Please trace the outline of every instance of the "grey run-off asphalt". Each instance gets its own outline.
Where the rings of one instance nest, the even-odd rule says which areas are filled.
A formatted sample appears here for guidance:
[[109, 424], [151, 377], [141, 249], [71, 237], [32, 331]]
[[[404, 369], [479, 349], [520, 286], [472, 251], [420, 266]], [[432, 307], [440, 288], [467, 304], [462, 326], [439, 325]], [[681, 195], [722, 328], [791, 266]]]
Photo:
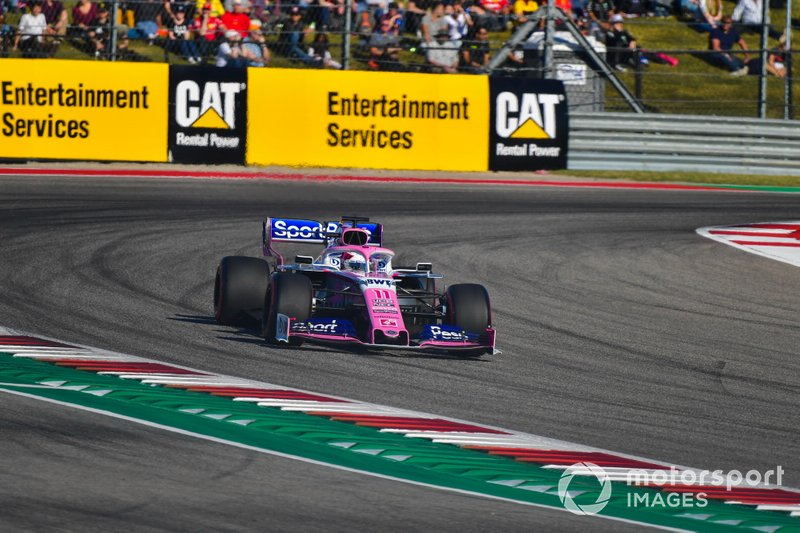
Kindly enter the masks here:
[[[768, 470], [782, 464], [787, 485], [800, 485], [800, 329], [797, 322], [800, 270], [700, 238], [693, 230], [701, 226], [798, 219], [800, 196], [753, 193], [637, 191], [439, 185], [301, 183], [244, 181], [2, 177], [0, 181], [1, 324], [71, 341], [234, 375], [475, 421], [699, 468]], [[130, 425], [123, 422], [5, 395], [0, 396], [0, 500], [0, 527], [106, 530], [111, 527], [230, 529], [424, 529], [473, 530], [621, 528], [622, 524], [413, 487], [270, 457]], [[329, 218], [344, 214], [366, 215], [386, 225], [386, 242], [406, 262], [428, 260], [451, 281], [485, 283], [492, 297], [502, 356], [468, 360], [413, 356], [367, 355], [310, 348], [277, 351], [262, 345], [252, 332], [216, 326], [211, 317], [212, 274], [220, 256], [232, 254], [259, 255], [260, 219], [267, 215]]]

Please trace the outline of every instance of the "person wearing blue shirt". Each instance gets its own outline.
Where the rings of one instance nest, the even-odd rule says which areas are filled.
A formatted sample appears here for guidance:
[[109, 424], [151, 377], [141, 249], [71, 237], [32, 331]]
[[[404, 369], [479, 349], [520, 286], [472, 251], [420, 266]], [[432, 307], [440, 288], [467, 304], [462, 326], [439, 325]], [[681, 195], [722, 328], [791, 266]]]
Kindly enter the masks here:
[[[714, 62], [730, 71], [731, 75], [738, 76], [746, 75], [748, 71], [746, 64], [749, 59], [748, 48], [746, 43], [737, 30], [733, 27], [732, 18], [729, 16], [724, 16], [720, 26], [712, 29], [709, 38], [710, 59]], [[738, 44], [744, 52], [743, 60], [731, 53], [733, 47]]]

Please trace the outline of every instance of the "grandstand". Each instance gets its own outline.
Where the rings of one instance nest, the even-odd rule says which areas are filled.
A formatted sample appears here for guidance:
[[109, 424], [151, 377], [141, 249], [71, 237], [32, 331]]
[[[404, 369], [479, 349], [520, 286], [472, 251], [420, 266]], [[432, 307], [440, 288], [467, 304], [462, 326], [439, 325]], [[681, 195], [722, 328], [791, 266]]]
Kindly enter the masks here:
[[[636, 16], [625, 14], [625, 26], [642, 50], [634, 63], [613, 73], [648, 111], [667, 113], [757, 116], [760, 76], [752, 75], [734, 77], [708, 61], [708, 33], [699, 32], [675, 4], [663, 10], [663, 5], [654, 3], [649, 13], [647, 4], [636, 9]], [[333, 63], [286, 53], [287, 31], [291, 22], [291, 4], [258, 0], [244, 7], [252, 22], [251, 28], [264, 32], [266, 46], [272, 52], [268, 67], [299, 68], [317, 68], [344, 63], [348, 69], [430, 72], [441, 71], [426, 62], [419, 9], [428, 3], [410, 1], [397, 7], [400, 17], [393, 42], [400, 51], [390, 60], [377, 63], [371, 59], [371, 38], [383, 17], [393, 16], [389, 5], [373, 3], [354, 3], [350, 57], [343, 57], [344, 4], [319, 0], [300, 6], [304, 50], [310, 45], [314, 34], [323, 31], [329, 36], [325, 48]], [[199, 34], [202, 3], [163, 2], [150, 0], [133, 0], [97, 5], [98, 11], [109, 9], [108, 23], [78, 26], [73, 15], [76, 5], [74, 1], [64, 2], [68, 26], [64, 32], [53, 31], [42, 39], [42, 46], [24, 56], [96, 60], [167, 62], [171, 64], [190, 64], [196, 61], [185, 56], [171, 40], [175, 12], [185, 9], [188, 32], [200, 46], [201, 63], [214, 64], [225, 27], [219, 27], [205, 38]], [[473, 29], [479, 26], [489, 29], [489, 52], [495, 57], [500, 53], [506, 54], [504, 47], [519, 26], [511, 6], [496, 14], [477, 2], [463, 4], [475, 23], [461, 39], [469, 43], [473, 38]], [[796, 85], [797, 55], [790, 50], [788, 83], [772, 76], [767, 81], [767, 117], [783, 118], [787, 102], [790, 117], [794, 118], [793, 90]], [[21, 0], [3, 0], [3, 19], [0, 31], [0, 53], [4, 57], [21, 57], [24, 53], [15, 46], [22, 16], [30, 8]], [[546, 76], [541, 61], [536, 61], [536, 52], [526, 45], [527, 35], [510, 52], [510, 57], [495, 73], [536, 78]], [[603, 92], [590, 87], [585, 90], [589, 98], [596, 98], [597, 108], [609, 111], [626, 111], [631, 107], [610, 84]], [[562, 56], [562, 63], [581, 66], [594, 73], [601, 70], [577, 50]], [[783, 31], [786, 24], [786, 9], [776, 5], [771, 10], [772, 25]], [[212, 14], [221, 19], [223, 12], [232, 10], [233, 0], [224, 3], [214, 0]], [[592, 32], [590, 21], [575, 7], [575, 22], [586, 33]], [[759, 50], [759, 35], [746, 32], [743, 36], [751, 50]], [[732, 13], [736, 3], [726, 0], [721, 3], [725, 14]], [[797, 26], [800, 5], [795, 4], [790, 19]], [[142, 21], [153, 22], [154, 32], [143, 31]], [[770, 39], [769, 48], [778, 47], [778, 41]], [[630, 10], [639, 3], [625, 2]]]

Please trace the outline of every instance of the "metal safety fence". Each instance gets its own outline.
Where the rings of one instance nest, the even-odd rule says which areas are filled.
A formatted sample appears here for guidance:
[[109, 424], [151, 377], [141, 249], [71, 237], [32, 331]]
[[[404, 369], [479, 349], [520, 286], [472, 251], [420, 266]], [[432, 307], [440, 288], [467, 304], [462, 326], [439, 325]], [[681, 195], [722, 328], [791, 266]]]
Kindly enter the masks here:
[[575, 170], [619, 170], [692, 171], [742, 174], [800, 175], [800, 122], [784, 120], [680, 115], [615, 113], [572, 113], [570, 117], [570, 142], [568, 168]]

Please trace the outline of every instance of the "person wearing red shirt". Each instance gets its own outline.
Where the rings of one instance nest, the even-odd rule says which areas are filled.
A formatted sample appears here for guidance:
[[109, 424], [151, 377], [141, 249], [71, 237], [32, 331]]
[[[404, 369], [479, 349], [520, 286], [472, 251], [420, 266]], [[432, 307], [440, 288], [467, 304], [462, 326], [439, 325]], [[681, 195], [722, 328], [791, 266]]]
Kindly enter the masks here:
[[249, 36], [250, 18], [248, 14], [243, 11], [245, 7], [242, 0], [233, 0], [233, 11], [224, 13], [221, 18], [222, 23], [226, 30], [236, 30], [242, 38]]
[[[206, 3], [203, 7], [201, 13], [196, 17], [193, 29], [196, 29], [198, 36], [202, 37], [206, 43], [212, 43], [216, 41], [218, 36], [224, 31], [221, 19], [213, 14], [211, 3]], [[206, 46], [203, 51], [204, 53], [208, 47]]]
[[490, 13], [498, 15], [503, 14], [507, 14], [510, 10], [510, 4], [508, 0], [480, 0], [479, 4], [482, 8]]
[[484, 11], [483, 16], [479, 16], [476, 21], [480, 26], [485, 26], [492, 31], [496, 31], [507, 28], [510, 21], [511, 10], [512, 6], [510, 0], [479, 0], [477, 3], [479, 8]]

